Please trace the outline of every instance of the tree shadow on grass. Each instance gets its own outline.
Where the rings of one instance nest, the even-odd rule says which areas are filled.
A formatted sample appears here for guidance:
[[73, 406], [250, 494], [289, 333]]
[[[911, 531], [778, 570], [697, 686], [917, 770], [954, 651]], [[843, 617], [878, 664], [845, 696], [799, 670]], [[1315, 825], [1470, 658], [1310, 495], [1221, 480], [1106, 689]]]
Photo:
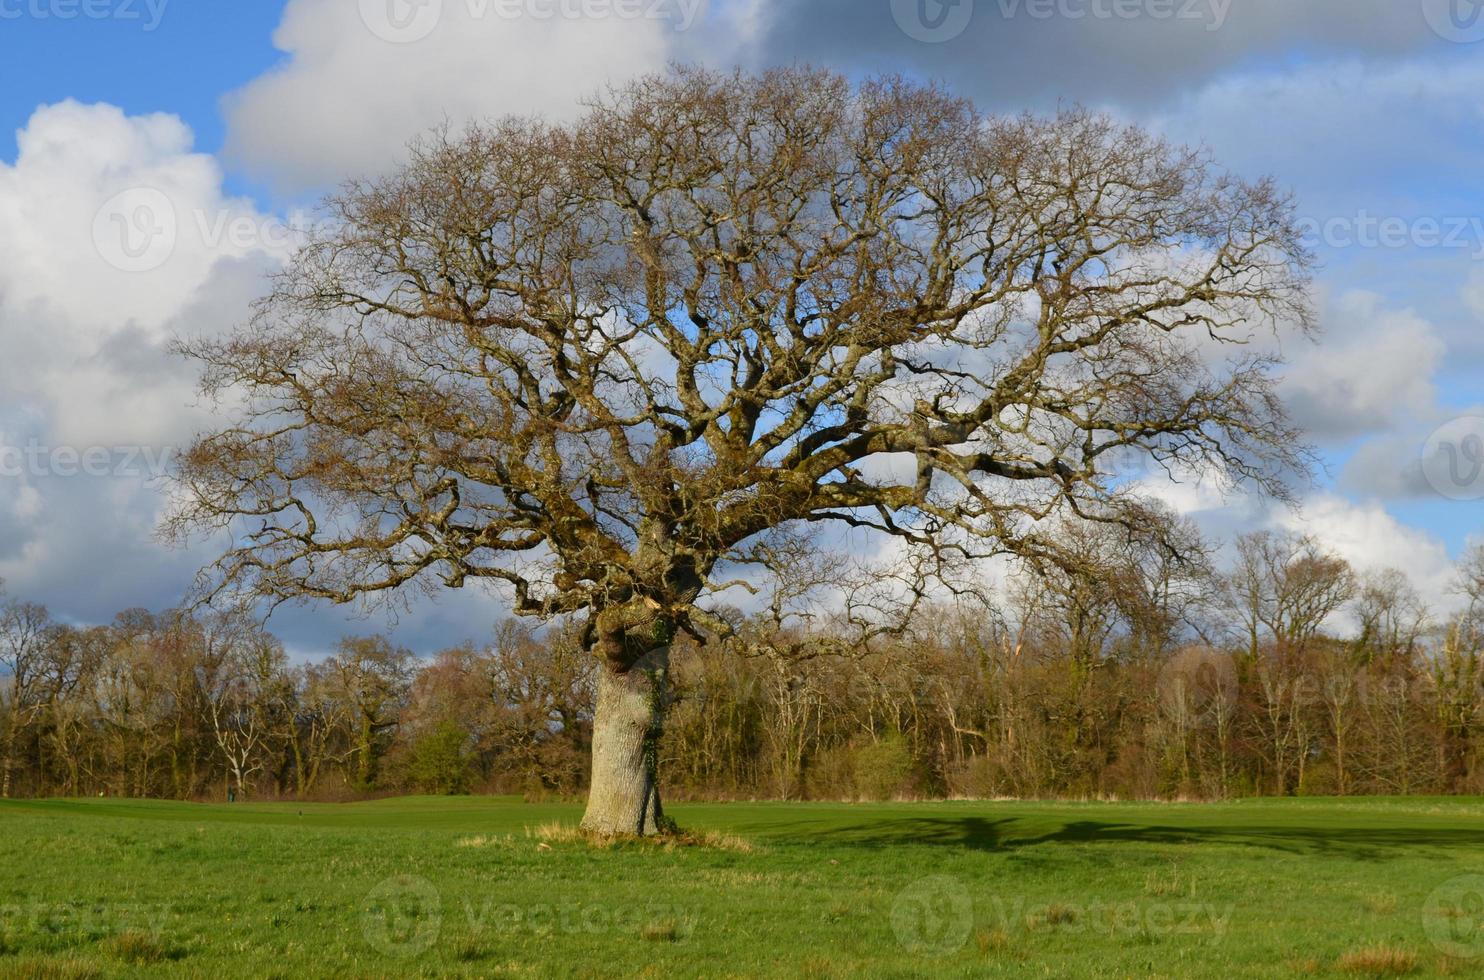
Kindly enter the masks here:
[[1074, 820], [1046, 830], [1047, 820], [997, 819], [967, 815], [948, 817], [919, 817], [825, 828], [801, 824], [799, 837], [842, 845], [878, 848], [908, 845], [932, 845], [974, 850], [1007, 852], [1037, 846], [1063, 844], [1086, 845], [1130, 843], [1173, 845], [1196, 843], [1259, 848], [1300, 855], [1333, 854], [1380, 861], [1404, 848], [1484, 848], [1484, 828], [1440, 827], [1381, 827], [1148, 825], [1114, 821]]

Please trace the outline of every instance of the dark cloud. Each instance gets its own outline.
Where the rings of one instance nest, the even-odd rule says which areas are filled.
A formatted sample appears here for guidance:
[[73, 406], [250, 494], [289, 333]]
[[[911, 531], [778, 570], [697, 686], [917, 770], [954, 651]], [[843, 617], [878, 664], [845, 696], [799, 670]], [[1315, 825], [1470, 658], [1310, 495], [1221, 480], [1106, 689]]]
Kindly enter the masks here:
[[[1226, 70], [1311, 56], [1396, 56], [1429, 49], [1458, 49], [1432, 31], [1417, 0], [985, 0], [957, 0], [973, 9], [961, 33], [940, 42], [924, 41], [937, 17], [963, 17], [963, 7], [945, 8], [936, 0], [790, 0], [768, 6], [760, 15], [761, 27], [740, 52], [752, 64], [816, 63], [852, 72], [906, 71], [943, 80], [986, 106], [1004, 108], [1043, 107], [1061, 100], [1132, 106], [1164, 103]], [[703, 32], [695, 38], [695, 55], [703, 59], [715, 40]], [[937, 30], [953, 32], [953, 20]]]

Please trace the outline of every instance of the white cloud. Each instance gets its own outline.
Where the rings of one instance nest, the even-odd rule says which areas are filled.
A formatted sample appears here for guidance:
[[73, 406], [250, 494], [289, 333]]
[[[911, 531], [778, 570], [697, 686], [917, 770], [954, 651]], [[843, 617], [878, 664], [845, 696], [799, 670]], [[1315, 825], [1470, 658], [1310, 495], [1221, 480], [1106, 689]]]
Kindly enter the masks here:
[[1378, 571], [1393, 568], [1403, 571], [1435, 608], [1447, 607], [1455, 570], [1445, 542], [1425, 530], [1403, 524], [1374, 501], [1355, 503], [1335, 494], [1323, 493], [1310, 498], [1298, 512], [1277, 511], [1275, 524], [1291, 530], [1313, 534], [1328, 549], [1343, 557], [1361, 572]]
[[[1179, 93], [1139, 118], [1178, 141], [1205, 146], [1219, 164], [1247, 177], [1271, 175], [1294, 192], [1298, 217], [1321, 258], [1321, 279], [1335, 289], [1365, 288], [1384, 293], [1392, 305], [1410, 304], [1432, 321], [1448, 346], [1453, 365], [1481, 363], [1484, 353], [1477, 330], [1462, 321], [1455, 305], [1458, 280], [1484, 256], [1484, 227], [1474, 191], [1484, 122], [1484, 62], [1477, 58], [1410, 57], [1384, 61], [1354, 54], [1337, 58], [1251, 66], [1225, 73]], [[1393, 4], [1408, 8], [1413, 21], [1422, 22], [1414, 4]]]
[[[290, 56], [287, 63], [227, 97], [228, 159], [290, 188], [321, 187], [351, 176], [385, 171], [400, 155], [407, 142], [444, 119], [454, 124], [511, 114], [572, 115], [582, 98], [596, 93], [604, 84], [662, 67], [671, 56], [676, 23], [649, 16], [539, 16], [557, 4], [503, 3], [496, 0], [453, 0], [423, 5], [419, 17], [431, 12], [430, 21], [387, 19], [389, 14], [414, 12], [404, 0], [290, 0], [273, 42]], [[677, 3], [636, 5], [645, 12], [656, 9], [684, 18]], [[399, 44], [396, 25], [403, 23], [411, 30]], [[519, 16], [501, 15], [515, 7]]]
[[1422, 467], [1421, 449], [1426, 439], [1425, 432], [1413, 431], [1405, 434], [1383, 435], [1369, 439], [1356, 450], [1339, 474], [1338, 483], [1344, 490], [1383, 500], [1394, 501], [1425, 497], [1437, 493], [1428, 483]]
[[1264, 530], [1308, 533], [1363, 574], [1395, 568], [1403, 572], [1438, 611], [1447, 611], [1455, 604], [1451, 592], [1455, 569], [1446, 542], [1428, 531], [1400, 522], [1376, 499], [1354, 500], [1327, 490], [1314, 490], [1294, 507], [1244, 491], [1222, 493], [1219, 478], [1184, 476], [1178, 484], [1161, 474], [1142, 481], [1137, 489], [1195, 521], [1205, 535], [1230, 558], [1236, 535]]
[[[759, 62], [826, 61], [848, 68], [916, 66], [996, 105], [1067, 96], [1164, 109], [1154, 123], [1179, 138], [1208, 143], [1220, 162], [1248, 175], [1271, 172], [1300, 188], [1301, 211], [1318, 219], [1355, 214], [1447, 217], [1476, 171], [1483, 63], [1400, 59], [1429, 41], [1419, 14], [1389, 0], [1365, 0], [1365, 15], [1345, 16], [1358, 0], [1238, 4], [1220, 33], [1196, 24], [1102, 24], [996, 18], [986, 3], [960, 45], [922, 45], [899, 32], [884, 2], [872, 13], [853, 3], [734, 1], [680, 36], [672, 20], [499, 16], [499, 0], [436, 0], [408, 9], [404, 0], [289, 0], [274, 41], [287, 60], [227, 98], [228, 159], [287, 188], [317, 187], [391, 166], [408, 140], [434, 124], [517, 113], [571, 115], [581, 97], [681, 56], [720, 66], [747, 47]], [[116, 108], [67, 102], [39, 110], [18, 137], [19, 157], [0, 174], [0, 445], [156, 446], [178, 443], [205, 419], [192, 408], [192, 369], [165, 353], [171, 335], [214, 331], [241, 318], [262, 277], [288, 250], [267, 214], [224, 193], [219, 161], [191, 150], [191, 132], [173, 115], [128, 116]], [[1373, 292], [1344, 293], [1324, 308], [1328, 332], [1317, 349], [1297, 348], [1285, 387], [1301, 420], [1322, 440], [1374, 436], [1357, 454], [1346, 477], [1374, 470], [1367, 493], [1416, 491], [1397, 459], [1417, 456], [1417, 432], [1437, 416], [1434, 377], [1478, 326], [1448, 319], [1429, 301], [1408, 309], [1391, 284], [1402, 275], [1459, 305], [1457, 265], [1468, 253], [1374, 249], [1358, 264], [1386, 268], [1385, 300]], [[165, 552], [151, 540], [161, 495], [141, 478], [0, 477], [0, 571], [17, 595], [64, 599], [68, 616], [105, 618], [121, 606], [172, 602], [200, 557]], [[1398, 566], [1434, 596], [1451, 573], [1442, 541], [1391, 516], [1377, 503], [1316, 492], [1300, 511], [1193, 482], [1150, 488], [1219, 538], [1263, 526], [1309, 529], [1363, 569]], [[503, 606], [471, 592], [420, 616], [425, 647], [479, 631]], [[398, 9], [442, 12], [417, 40], [396, 44], [378, 18]], [[1353, 61], [1267, 60], [1272, 53], [1348, 46]], [[339, 620], [316, 608], [291, 619], [294, 632], [320, 635]], [[1474, 271], [1460, 298], [1484, 319], [1484, 272]], [[912, 471], [907, 458], [878, 461], [882, 478]], [[850, 541], [855, 554], [888, 553], [881, 542]], [[1369, 283], [1353, 269], [1329, 282]]]
[[1437, 391], [1432, 380], [1447, 350], [1430, 323], [1410, 310], [1387, 309], [1382, 296], [1357, 290], [1326, 304], [1322, 314], [1324, 333], [1320, 344], [1295, 350], [1285, 375], [1284, 392], [1295, 419], [1314, 440], [1345, 439], [1431, 418], [1436, 414]]
[[73, 615], [107, 617], [122, 606], [171, 602], [178, 598], [196, 559], [162, 550], [152, 538], [162, 498], [155, 483], [167, 448], [187, 440], [203, 416], [194, 410], [194, 369], [167, 353], [172, 336], [215, 331], [241, 318], [252, 295], [262, 287], [262, 272], [286, 256], [290, 243], [272, 234], [273, 219], [222, 193], [222, 171], [212, 156], [191, 152], [191, 131], [173, 115], [128, 116], [116, 107], [67, 102], [38, 109], [18, 136], [15, 163], [0, 163], [0, 364], [0, 574], [17, 594], [44, 600], [62, 596]]

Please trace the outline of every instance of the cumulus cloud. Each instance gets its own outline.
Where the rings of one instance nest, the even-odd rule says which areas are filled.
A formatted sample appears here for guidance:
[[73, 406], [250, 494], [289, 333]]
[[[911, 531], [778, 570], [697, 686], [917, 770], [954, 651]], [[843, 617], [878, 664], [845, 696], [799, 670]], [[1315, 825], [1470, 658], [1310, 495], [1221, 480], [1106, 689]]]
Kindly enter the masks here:
[[[214, 157], [192, 151], [192, 133], [178, 118], [166, 115], [130, 116], [113, 106], [66, 103], [39, 108], [18, 136], [18, 156], [0, 167], [0, 573], [11, 594], [44, 603], [66, 620], [103, 623], [125, 607], [166, 608], [178, 602], [199, 567], [214, 556], [212, 541], [192, 550], [168, 550], [155, 537], [167, 487], [161, 479], [171, 452], [214, 421], [195, 395], [195, 368], [168, 351], [173, 338], [215, 334], [241, 321], [271, 272], [290, 254], [301, 231], [294, 216], [275, 216], [223, 191], [223, 172]], [[473, 588], [436, 604], [416, 603], [396, 620], [316, 607], [286, 610], [272, 624], [299, 654], [323, 654], [339, 632], [373, 632], [395, 624], [397, 639], [423, 651], [485, 635], [506, 609], [497, 596]]]
[[1298, 512], [1279, 511], [1277, 523], [1291, 530], [1313, 534], [1328, 549], [1343, 557], [1362, 573], [1394, 568], [1403, 572], [1428, 600], [1440, 609], [1449, 605], [1455, 570], [1445, 542], [1425, 530], [1404, 524], [1374, 501], [1356, 503], [1334, 494], [1324, 493], [1311, 498]]
[[1314, 490], [1292, 507], [1242, 490], [1224, 492], [1212, 474], [1183, 474], [1174, 479], [1162, 473], [1138, 483], [1138, 491], [1162, 502], [1177, 513], [1192, 519], [1208, 538], [1219, 545], [1227, 561], [1234, 554], [1233, 541], [1238, 534], [1261, 530], [1282, 531], [1312, 535], [1362, 574], [1393, 569], [1401, 570], [1439, 612], [1451, 608], [1455, 568], [1446, 542], [1433, 533], [1401, 522], [1376, 499], [1353, 500], [1329, 490]]
[[1436, 414], [1437, 393], [1432, 379], [1446, 351], [1431, 323], [1411, 311], [1388, 309], [1381, 295], [1359, 291], [1342, 295], [1322, 312], [1326, 332], [1321, 344], [1298, 349], [1285, 377], [1284, 392], [1295, 420], [1315, 441], [1334, 442], [1431, 418]]
[[[1484, 65], [1442, 39], [1423, 14], [1438, 0], [1141, 0], [960, 0], [937, 8], [949, 18], [936, 27], [920, 20], [917, 0], [289, 0], [274, 39], [284, 62], [226, 98], [226, 163], [296, 193], [393, 166], [408, 140], [435, 124], [511, 114], [572, 115], [583, 97], [676, 58], [725, 67], [813, 62], [851, 72], [902, 71], [940, 79], [992, 109], [1050, 108], [1065, 98], [1104, 107], [1186, 141], [1208, 144], [1219, 162], [1245, 174], [1271, 173], [1297, 190], [1301, 214], [1316, 221], [1375, 218], [1438, 219], [1477, 213], [1473, 187], [1484, 131], [1478, 124]], [[193, 400], [193, 370], [167, 353], [171, 337], [219, 330], [237, 320], [294, 243], [278, 219], [224, 192], [222, 162], [193, 150], [191, 132], [178, 118], [68, 102], [40, 109], [17, 137], [18, 157], [0, 171], [0, 447], [41, 450], [107, 448], [115, 468], [121, 446], [158, 451], [185, 441], [206, 419]], [[1429, 428], [1441, 420], [1436, 378], [1483, 354], [1484, 272], [1473, 271], [1461, 291], [1459, 268], [1478, 256], [1409, 239], [1398, 248], [1343, 245], [1318, 240], [1337, 299], [1324, 304], [1326, 334], [1318, 348], [1294, 346], [1284, 389], [1298, 418], [1322, 444], [1355, 444], [1338, 486], [1361, 501], [1317, 491], [1295, 512], [1197, 480], [1148, 487], [1219, 538], [1260, 527], [1309, 529], [1363, 569], [1399, 566], [1432, 593], [1450, 573], [1442, 540], [1392, 518], [1378, 502], [1427, 492], [1417, 461]], [[151, 460], [136, 456], [129, 475], [58, 476], [85, 465], [47, 457], [12, 474], [0, 467], [0, 573], [17, 593], [51, 602], [74, 619], [104, 619], [122, 606], [173, 603], [203, 555], [164, 551], [151, 538], [161, 501]], [[414, 609], [402, 623], [406, 641], [423, 649], [482, 633], [504, 605], [473, 591]], [[306, 652], [352, 621], [316, 608], [290, 612], [278, 625]], [[899, 478], [909, 459], [881, 459], [873, 475]], [[1484, 232], [1469, 227], [1464, 242], [1484, 250]], [[854, 553], [870, 554], [881, 542], [846, 542]]]
[[399, 158], [407, 142], [444, 119], [453, 124], [511, 114], [573, 115], [582, 99], [598, 92], [605, 84], [662, 67], [674, 53], [677, 33], [704, 28], [705, 0], [645, 0], [607, 3], [588, 0], [436, 0], [419, 4], [397, 0], [289, 0], [273, 43], [289, 55], [286, 63], [226, 98], [229, 160], [289, 188], [322, 187], [354, 175], [381, 172]]
[[1444, 371], [1471, 372], [1484, 365], [1484, 341], [1464, 306], [1457, 285], [1484, 259], [1484, 224], [1475, 195], [1477, 162], [1484, 153], [1478, 93], [1484, 85], [1484, 63], [1477, 58], [1448, 57], [1468, 49], [1457, 47], [1379, 62], [1354, 53], [1337, 59], [1243, 66], [1175, 95], [1165, 105], [1130, 114], [1177, 140], [1207, 146], [1218, 163], [1246, 176], [1269, 174], [1294, 191], [1301, 228], [1322, 259], [1321, 280], [1336, 290], [1358, 287], [1385, 294], [1390, 305], [1412, 306], [1428, 319], [1449, 351]]
[[1345, 463], [1338, 476], [1338, 486], [1346, 491], [1385, 501], [1398, 501], [1433, 496], [1437, 493], [1428, 482], [1422, 463], [1421, 450], [1427, 435], [1420, 430], [1401, 434], [1380, 435], [1366, 440]]
[[105, 618], [124, 605], [165, 605], [178, 599], [195, 558], [162, 550], [152, 539], [161, 500], [157, 484], [171, 447], [188, 439], [202, 416], [193, 410], [193, 369], [167, 353], [173, 335], [215, 331], [239, 318], [267, 270], [282, 260], [291, 244], [272, 234], [273, 219], [222, 192], [222, 172], [212, 156], [191, 152], [191, 132], [173, 115], [128, 116], [116, 107], [68, 102], [39, 109], [18, 136], [16, 160], [0, 164], [0, 347], [7, 355], [0, 359], [0, 574], [17, 594], [54, 603], [75, 617]]

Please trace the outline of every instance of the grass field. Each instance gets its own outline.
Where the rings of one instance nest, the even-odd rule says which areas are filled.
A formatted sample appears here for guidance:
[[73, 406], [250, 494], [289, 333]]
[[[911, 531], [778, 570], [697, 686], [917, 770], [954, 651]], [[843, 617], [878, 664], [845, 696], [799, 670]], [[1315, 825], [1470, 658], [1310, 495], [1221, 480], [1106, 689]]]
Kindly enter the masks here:
[[672, 812], [688, 830], [725, 832], [704, 846], [593, 846], [550, 832], [551, 823], [575, 824], [580, 808], [487, 798], [410, 798], [349, 805], [242, 804], [231, 806], [105, 800], [0, 802], [0, 977], [181, 976], [817, 976], [1484, 976], [1484, 800], [1256, 801], [1217, 805], [970, 803], [861, 805], [753, 804], [675, 806]]

